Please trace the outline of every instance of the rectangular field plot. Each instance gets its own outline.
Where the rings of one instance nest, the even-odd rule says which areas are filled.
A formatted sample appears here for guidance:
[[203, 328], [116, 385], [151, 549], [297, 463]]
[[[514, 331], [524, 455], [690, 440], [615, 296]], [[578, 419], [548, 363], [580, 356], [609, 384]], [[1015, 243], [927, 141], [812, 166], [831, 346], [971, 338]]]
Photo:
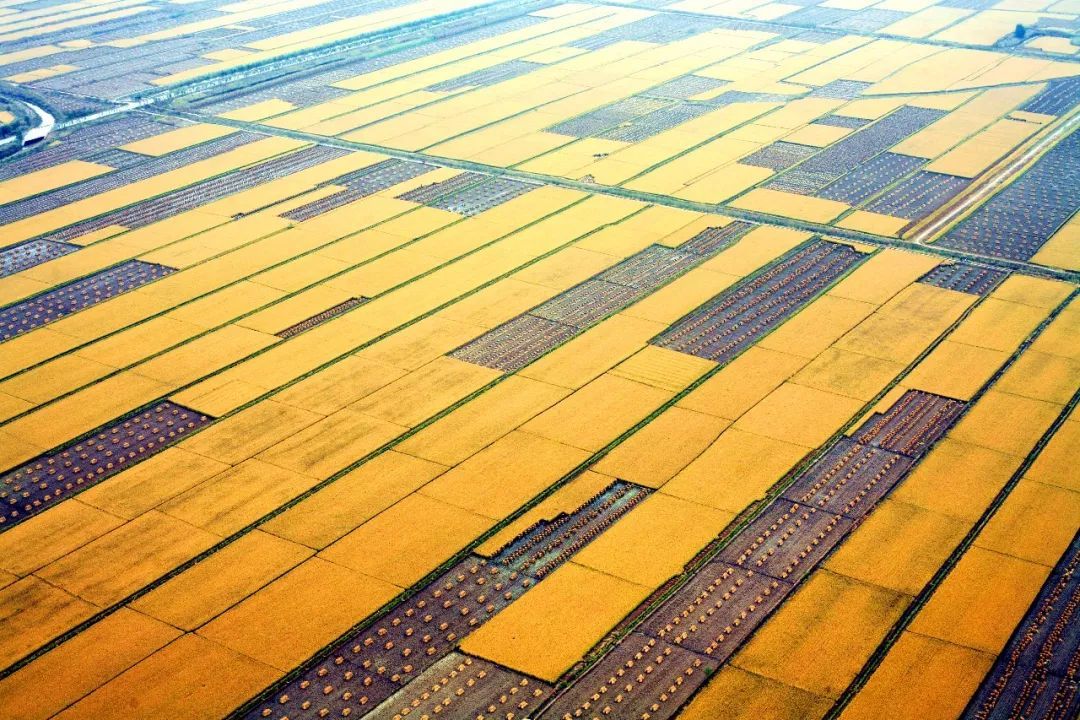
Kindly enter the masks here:
[[89, 155], [88, 159], [89, 161], [110, 166], [114, 168], [121, 169], [129, 167], [146, 161], [148, 156], [116, 148]]
[[726, 660], [753, 631], [755, 624], [746, 622], [746, 618], [764, 617], [777, 607], [792, 588], [790, 584], [762, 573], [714, 560], [704, 567], [641, 626], [641, 632], [660, 641], [674, 644], [719, 662]]
[[67, 135], [65, 142], [40, 149], [28, 155], [0, 163], [0, 180], [6, 180], [57, 165], [75, 159], [88, 160], [99, 153], [103, 142], [116, 147], [173, 129], [172, 125], [145, 117], [128, 115], [88, 126], [78, 127]]
[[132, 260], [61, 287], [33, 297], [0, 310], [0, 341], [4, 341], [124, 293], [172, 273], [173, 268]]
[[698, 35], [726, 25], [721, 21], [698, 17], [694, 18], [663, 14], [658, 14], [602, 32], [567, 44], [571, 46], [588, 50], [597, 50], [619, 42], [629, 41], [663, 43], [671, 43]]
[[689, 100], [698, 95], [717, 90], [727, 85], [728, 81], [718, 80], [691, 74], [670, 80], [660, 85], [645, 91], [645, 94], [663, 98], [682, 100]]
[[805, 170], [800, 166], [791, 169], [766, 184], [769, 189], [805, 195], [816, 195], [827, 186], [838, 179], [838, 175], [828, 171], [819, 171]]
[[210, 422], [209, 417], [166, 401], [100, 428], [85, 438], [71, 443], [0, 476], [0, 502], [4, 506], [0, 518], [0, 531], [40, 513], [59, 502], [120, 472], [128, 467], [164, 450], [188, 434]]
[[848, 173], [816, 194], [824, 198], [844, 202], [850, 205], [858, 205], [881, 192], [901, 178], [925, 164], [925, 160], [908, 156], [885, 152], [873, 158], [863, 165]]
[[861, 128], [871, 121], [861, 118], [836, 115], [827, 115], [822, 117], [815, 119], [814, 124], [853, 129]]
[[776, 579], [795, 584], [814, 568], [853, 526], [852, 519], [798, 503], [780, 501], [775, 503], [752, 524], [747, 528], [746, 532], [721, 553], [720, 559], [736, 567], [761, 573]]
[[715, 661], [666, 642], [637, 633], [631, 633], [616, 648], [553, 703], [544, 716], [554, 718], [637, 718], [646, 717], [656, 720], [667, 720], [675, 716], [681, 706], [708, 678], [717, 665]]
[[860, 253], [847, 246], [818, 241], [791, 254], [762, 274], [733, 287], [674, 325], [653, 343], [659, 346], [723, 363], [729, 360], [796, 312], [819, 292], [861, 261]]
[[418, 203], [428, 205], [445, 195], [451, 194], [481, 181], [485, 176], [478, 173], [465, 172], [443, 181], [421, 186], [397, 196], [400, 199]]
[[1022, 111], [1049, 115], [1063, 115], [1080, 103], [1080, 78], [1075, 77], [1050, 81], [1047, 88], [1021, 107]]
[[552, 694], [552, 687], [540, 681], [509, 670], [489, 661], [454, 652], [419, 676], [414, 683], [400, 691], [367, 716], [373, 720], [397, 720], [415, 712], [417, 717], [438, 717], [447, 720], [474, 720], [478, 717], [516, 717], [518, 713], [526, 713], [537, 707]]
[[468, 217], [479, 214], [523, 195], [539, 187], [531, 183], [500, 177], [490, 177], [459, 191], [437, 197], [426, 203], [430, 207], [446, 210]]
[[780, 94], [764, 92], [751, 92], [736, 90], [730, 90], [724, 92], [707, 102], [712, 105], [719, 108], [737, 103], [780, 102], [787, 102], [791, 97]]
[[[0, 138], [0, 236], [0, 657], [0, 718], [187, 720], [860, 720], [867, 717], [1074, 720], [1080, 701], [1080, 542], [1073, 519], [1080, 315], [1080, 52], [1043, 28], [1080, 29], [1080, 0], [352, 0], [0, 0], [0, 86]], [[24, 98], [56, 118], [44, 140], [20, 147]], [[965, 596], [983, 577], [1022, 591]], [[961, 612], [935, 609], [959, 588]]]
[[241, 88], [222, 96], [212, 97], [195, 104], [202, 110], [211, 114], [219, 114], [251, 108], [263, 103], [287, 103], [294, 107], [303, 107], [333, 100], [349, 92], [331, 85], [365, 73], [373, 72], [399, 64], [495, 37], [501, 34], [522, 30], [544, 22], [542, 17], [525, 15], [486, 23], [464, 23], [446, 28], [447, 32], [436, 39], [402, 48], [392, 47], [389, 52], [348, 63], [326, 71], [299, 77], [286, 77], [283, 82], [252, 88]]
[[711, 256], [732, 245], [757, 226], [753, 224], [740, 221], [735, 221], [723, 227], [706, 228], [688, 240], [679, 245], [679, 251], [688, 252], [702, 256]]
[[[677, 251], [663, 246], [653, 246], [647, 248], [598, 275], [599, 280], [639, 290], [648, 289], [667, 282], [701, 262], [699, 255], [687, 254], [681, 246]], [[687, 242], [693, 242], [702, 236], [699, 235]]]
[[581, 330], [595, 323], [601, 319], [627, 306], [639, 293], [637, 288], [593, 278], [563, 293], [533, 310], [531, 314]]
[[608, 131], [613, 130], [621, 124], [643, 117], [667, 107], [671, 104], [670, 100], [640, 96], [628, 98], [562, 122], [549, 128], [548, 132], [577, 138], [598, 137]]
[[645, 140], [707, 113], [711, 112], [714, 108], [707, 105], [684, 102], [678, 102], [672, 105], [661, 108], [642, 116], [637, 117], [617, 127], [594, 136], [604, 139], [633, 143]]
[[524, 314], [509, 321], [451, 353], [451, 357], [505, 372], [513, 372], [525, 366], [576, 335], [578, 328], [529, 314]]
[[870, 87], [871, 83], [848, 80], [835, 80], [811, 91], [811, 96], [818, 97], [842, 99], [849, 100], [858, 97], [866, 90]]
[[[248, 62], [273, 60], [298, 50], [334, 42], [363, 45], [369, 59], [352, 62], [352, 66], [377, 65], [390, 53], [393, 63], [408, 60], [418, 43], [428, 52], [441, 43], [448, 49], [544, 21], [522, 13], [475, 13], [477, 3], [453, 0], [432, 8], [422, 0], [380, 0], [362, 3], [336, 1], [278, 6], [238, 6], [218, 2], [178, 11], [154, 4], [74, 8], [54, 3], [19, 9], [9, 16], [1, 38], [13, 51], [8, 74], [48, 100], [50, 107], [68, 116], [85, 115], [111, 106], [94, 98], [118, 101], [132, 94], [150, 92], [170, 84], [234, 70]], [[306, 88], [294, 87], [284, 95], [294, 101], [319, 102], [341, 96], [341, 91], [307, 77]], [[359, 70], [345, 71], [344, 78], [358, 74]], [[460, 16], [450, 19], [444, 16], [449, 12]], [[252, 95], [267, 91], [260, 87]]]
[[785, 16], [785, 21], [793, 24], [814, 27], [824, 27], [833, 25], [844, 20], [853, 14], [851, 10], [816, 6], [811, 6], [794, 12]]
[[26, 242], [0, 251], [0, 279], [62, 256], [79, 249], [77, 245], [40, 239]]
[[939, 265], [918, 281], [935, 286], [981, 296], [985, 296], [1003, 280], [1007, 274], [1003, 271], [961, 263]]
[[112, 190], [120, 188], [224, 153], [257, 140], [260, 136], [246, 132], [238, 132], [226, 137], [158, 158], [148, 158], [145, 162], [105, 175], [68, 186], [59, 190], [0, 207], [0, 223], [7, 224]]
[[877, 199], [866, 206], [868, 211], [913, 220], [922, 219], [936, 210], [957, 195], [971, 183], [969, 179], [927, 171], [922, 171], [901, 182]]
[[908, 13], [890, 10], [869, 9], [858, 12], [853, 15], [831, 24], [833, 28], [855, 32], [873, 33], [904, 18], [908, 17]]
[[919, 457], [949, 429], [963, 410], [964, 402], [949, 398], [919, 391], [912, 390], [907, 392], [886, 413], [876, 413], [852, 436], [860, 443], [881, 448], [911, 457]]
[[424, 89], [435, 92], [451, 92], [467, 88], [488, 86], [526, 74], [544, 66], [540, 64], [517, 60], [503, 63], [455, 78], [432, 85]]
[[835, 513], [851, 514], [861, 507], [873, 504], [898, 482], [912, 465], [912, 459], [877, 447], [867, 446], [846, 439], [841, 441], [815, 465], [813, 470], [803, 474], [796, 482], [785, 491], [785, 496], [794, 501]]

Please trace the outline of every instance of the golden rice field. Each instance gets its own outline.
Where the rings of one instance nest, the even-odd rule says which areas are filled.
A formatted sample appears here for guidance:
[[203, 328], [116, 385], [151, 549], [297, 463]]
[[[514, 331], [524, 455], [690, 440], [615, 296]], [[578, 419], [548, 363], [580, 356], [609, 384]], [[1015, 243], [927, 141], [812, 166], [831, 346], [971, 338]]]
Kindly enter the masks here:
[[630, 0], [606, 3], [553, 0], [0, 0], [0, 720], [294, 720], [324, 718], [408, 720], [1073, 720], [1080, 707], [1080, 129], [1080, 4], [1075, 0]]

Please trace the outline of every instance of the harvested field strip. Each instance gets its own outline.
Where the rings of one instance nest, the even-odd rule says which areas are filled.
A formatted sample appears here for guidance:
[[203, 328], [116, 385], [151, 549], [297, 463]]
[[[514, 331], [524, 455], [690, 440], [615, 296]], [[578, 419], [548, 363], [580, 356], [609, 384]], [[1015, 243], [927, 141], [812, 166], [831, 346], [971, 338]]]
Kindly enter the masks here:
[[658, 346], [720, 362], [726, 362], [790, 317], [821, 290], [862, 260], [859, 253], [846, 246], [820, 241], [795, 252], [762, 275], [733, 287], [674, 325], [653, 342]]
[[[453, 652], [460, 640], [539, 582], [647, 496], [649, 489], [617, 481], [572, 512], [532, 525], [488, 560], [475, 555], [468, 557], [424, 587], [400, 600], [375, 622], [365, 622], [365, 627], [328, 653], [313, 660], [298, 677], [268, 690], [264, 700], [254, 703], [242, 718], [291, 717], [364, 717], [394, 693], [416, 681], [425, 693], [431, 685], [420, 682], [429, 668], [438, 673], [448, 657], [453, 664], [461, 662]], [[468, 684], [453, 700], [452, 717], [475, 718], [475, 707], [490, 704], [488, 683]], [[363, 688], [363, 693], [343, 692], [339, 689], [358, 686]], [[546, 696], [550, 687], [539, 695], [527, 694], [536, 699]]]
[[173, 268], [132, 260], [69, 284], [6, 307], [0, 310], [0, 342], [10, 339], [151, 282], [174, 272]]
[[148, 158], [145, 162], [45, 194], [0, 207], [0, 223], [7, 224], [112, 190], [204, 160], [208, 159], [257, 140], [259, 136], [246, 132], [239, 132], [220, 139], [157, 158]]
[[72, 443], [0, 475], [0, 502], [4, 506], [0, 518], [0, 531], [8, 529], [62, 501], [73, 494], [93, 486], [133, 465], [161, 452], [188, 434], [211, 421], [209, 417], [168, 401], [164, 401], [146, 409], [116, 420], [96, 430], [84, 439]]
[[62, 256], [79, 249], [77, 245], [40, 239], [26, 242], [0, 250], [0, 277], [6, 277]]
[[918, 281], [935, 286], [981, 296], [985, 296], [1005, 278], [1005, 273], [998, 270], [961, 263], [941, 264]]
[[1080, 625], [1077, 615], [1080, 610], [1080, 532], [1053, 571], [970, 703], [962, 720], [1006, 720], [1019, 717], [1036, 717], [1048, 720], [1066, 720], [1080, 714], [1080, 695], [1076, 691], [1080, 666]]
[[366, 302], [368, 298], [352, 298], [319, 313], [301, 322], [288, 327], [277, 333], [277, 337], [286, 338], [292, 337], [323, 323], [341, 314]]

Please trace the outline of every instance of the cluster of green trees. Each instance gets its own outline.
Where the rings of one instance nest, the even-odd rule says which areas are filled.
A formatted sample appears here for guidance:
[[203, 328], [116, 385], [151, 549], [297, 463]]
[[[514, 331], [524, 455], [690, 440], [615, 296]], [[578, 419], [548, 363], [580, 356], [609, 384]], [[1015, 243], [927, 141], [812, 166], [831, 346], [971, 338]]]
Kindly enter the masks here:
[[5, 87], [0, 87], [0, 112], [8, 112], [14, 117], [10, 123], [0, 125], [0, 139], [13, 136], [21, 137], [24, 132], [34, 126], [37, 121], [37, 117], [23, 102], [7, 93]]

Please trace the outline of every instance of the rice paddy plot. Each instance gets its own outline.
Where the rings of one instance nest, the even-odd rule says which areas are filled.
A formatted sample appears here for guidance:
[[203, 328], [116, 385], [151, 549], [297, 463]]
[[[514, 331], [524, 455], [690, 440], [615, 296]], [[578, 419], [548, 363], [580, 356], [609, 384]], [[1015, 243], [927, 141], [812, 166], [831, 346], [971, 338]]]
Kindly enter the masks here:
[[258, 136], [253, 133], [239, 132], [222, 138], [156, 158], [147, 158], [144, 162], [59, 189], [53, 192], [36, 196], [0, 207], [0, 223], [9, 223], [52, 210], [112, 190], [125, 187], [134, 183], [211, 158], [258, 140]]
[[408, 712], [419, 712], [418, 717], [437, 715], [448, 720], [474, 720], [478, 717], [513, 717], [540, 706], [553, 693], [553, 688], [545, 683], [480, 658], [455, 653], [448, 656], [416, 679], [415, 688], [411, 685], [401, 690], [368, 716], [374, 720], [390, 720], [406, 717]]
[[349, 94], [348, 90], [337, 88], [333, 84], [352, 77], [386, 68], [435, 53], [456, 48], [506, 33], [524, 29], [543, 22], [543, 18], [531, 15], [523, 15], [471, 28], [466, 21], [450, 24], [444, 36], [409, 47], [400, 48], [394, 45], [386, 53], [379, 53], [377, 45], [370, 56], [342, 63], [333, 69], [300, 77], [287, 76], [279, 83], [251, 88], [238, 88], [222, 96], [212, 96], [195, 103], [197, 107], [212, 114], [222, 114], [262, 102], [280, 100], [297, 107], [304, 107], [333, 100]]
[[815, 120], [814, 124], [857, 129], [863, 127], [871, 121], [863, 118], [852, 117], [837, 115], [826, 115]]
[[344, 185], [345, 189], [299, 206], [282, 214], [284, 218], [298, 222], [308, 220], [358, 200], [372, 195], [431, 171], [433, 167], [423, 163], [394, 159], [388, 159], [366, 168], [336, 178], [327, 184]]
[[513, 372], [527, 365], [573, 337], [579, 332], [578, 328], [530, 314], [523, 314], [508, 321], [477, 339], [453, 351], [451, 356], [464, 361], [506, 372]]
[[287, 327], [276, 334], [280, 338], [289, 338], [299, 334], [330, 320], [366, 302], [368, 298], [350, 298], [294, 325]]
[[661, 720], [672, 718], [691, 695], [706, 682], [717, 666], [716, 662], [667, 642], [635, 632], [628, 635], [617, 650], [606, 657], [568, 691], [561, 694], [542, 717], [559, 718], [599, 718], [620, 716], [638, 718], [644, 716]]
[[668, 100], [639, 96], [624, 99], [547, 128], [549, 132], [578, 138], [593, 137], [600, 137], [603, 133], [616, 127], [665, 108], [670, 104]]
[[[843, 718], [949, 715], [1073, 712], [1070, 608], [1075, 494], [1069, 463], [1078, 435], [1067, 415], [1076, 391], [1077, 136], [1054, 145], [1080, 97], [1068, 39], [1042, 36], [993, 46], [1016, 27], [1077, 27], [1075, 1], [1011, 0], [988, 9], [966, 0], [573, 3], [562, 0], [408, 0], [77, 4], [40, 0], [0, 8], [3, 76], [58, 119], [47, 138], [0, 161], [0, 607], [0, 716], [117, 720], [133, 717], [571, 720], [826, 717]], [[974, 201], [935, 244], [904, 236], [966, 198]], [[904, 631], [904, 605], [958, 561]], [[0, 135], [18, 126], [19, 107], [0, 99]], [[970, 546], [958, 541], [994, 513]]]
[[534, 184], [503, 177], [489, 177], [477, 183], [457, 191], [442, 195], [428, 202], [428, 206], [456, 213], [466, 217], [472, 217], [535, 190], [538, 186]]
[[38, 239], [15, 245], [0, 251], [0, 277], [5, 277], [54, 259], [79, 249], [76, 245], [48, 240]]
[[684, 243], [678, 250], [658, 245], [652, 245], [469, 342], [453, 351], [451, 357], [506, 372], [521, 369], [602, 319], [628, 306], [734, 243], [755, 226], [737, 221], [723, 228], [706, 228]]
[[861, 95], [870, 87], [870, 83], [857, 81], [845, 80], [835, 80], [827, 84], [817, 88], [811, 91], [810, 96], [815, 97], [843, 99], [849, 100], [857, 98]]
[[595, 34], [589, 37], [568, 43], [568, 46], [594, 51], [619, 42], [627, 41], [669, 43], [688, 38], [722, 27], [730, 27], [731, 23], [705, 18], [692, 18], [661, 14], [657, 14], [646, 18]]
[[711, 227], [701, 231], [688, 240], [679, 245], [680, 251], [708, 257], [730, 246], [756, 227], [754, 224], [741, 221], [734, 221], [722, 227]]
[[735, 90], [728, 90], [707, 101], [712, 105], [716, 107], [722, 107], [738, 103], [778, 102], [779, 103], [787, 102], [791, 97], [777, 93], [759, 92], [751, 92]]
[[0, 180], [6, 180], [60, 164], [75, 159], [88, 159], [101, 151], [101, 142], [106, 142], [114, 148], [171, 130], [173, 126], [143, 116], [121, 116], [87, 127], [77, 127], [66, 137], [65, 142], [49, 146], [30, 154], [0, 163]]
[[642, 141], [713, 111], [715, 109], [707, 105], [682, 102], [655, 110], [648, 114], [631, 119], [617, 127], [600, 133], [594, 136], [605, 139], [633, 143]]
[[396, 196], [400, 199], [427, 205], [435, 201], [442, 196], [451, 194], [483, 180], [485, 176], [478, 173], [464, 172], [446, 180], [418, 187]]
[[891, 24], [908, 17], [908, 13], [892, 10], [885, 10], [873, 8], [860, 11], [853, 15], [832, 23], [829, 26], [843, 31], [874, 33]]
[[1021, 107], [1023, 111], [1028, 112], [1059, 116], [1066, 113], [1080, 103], [1080, 77], [1069, 77], [1050, 81], [1045, 89]]
[[714, 79], [690, 74], [670, 80], [648, 90], [643, 94], [674, 100], [689, 100], [698, 95], [718, 90], [727, 85], [728, 81]]

